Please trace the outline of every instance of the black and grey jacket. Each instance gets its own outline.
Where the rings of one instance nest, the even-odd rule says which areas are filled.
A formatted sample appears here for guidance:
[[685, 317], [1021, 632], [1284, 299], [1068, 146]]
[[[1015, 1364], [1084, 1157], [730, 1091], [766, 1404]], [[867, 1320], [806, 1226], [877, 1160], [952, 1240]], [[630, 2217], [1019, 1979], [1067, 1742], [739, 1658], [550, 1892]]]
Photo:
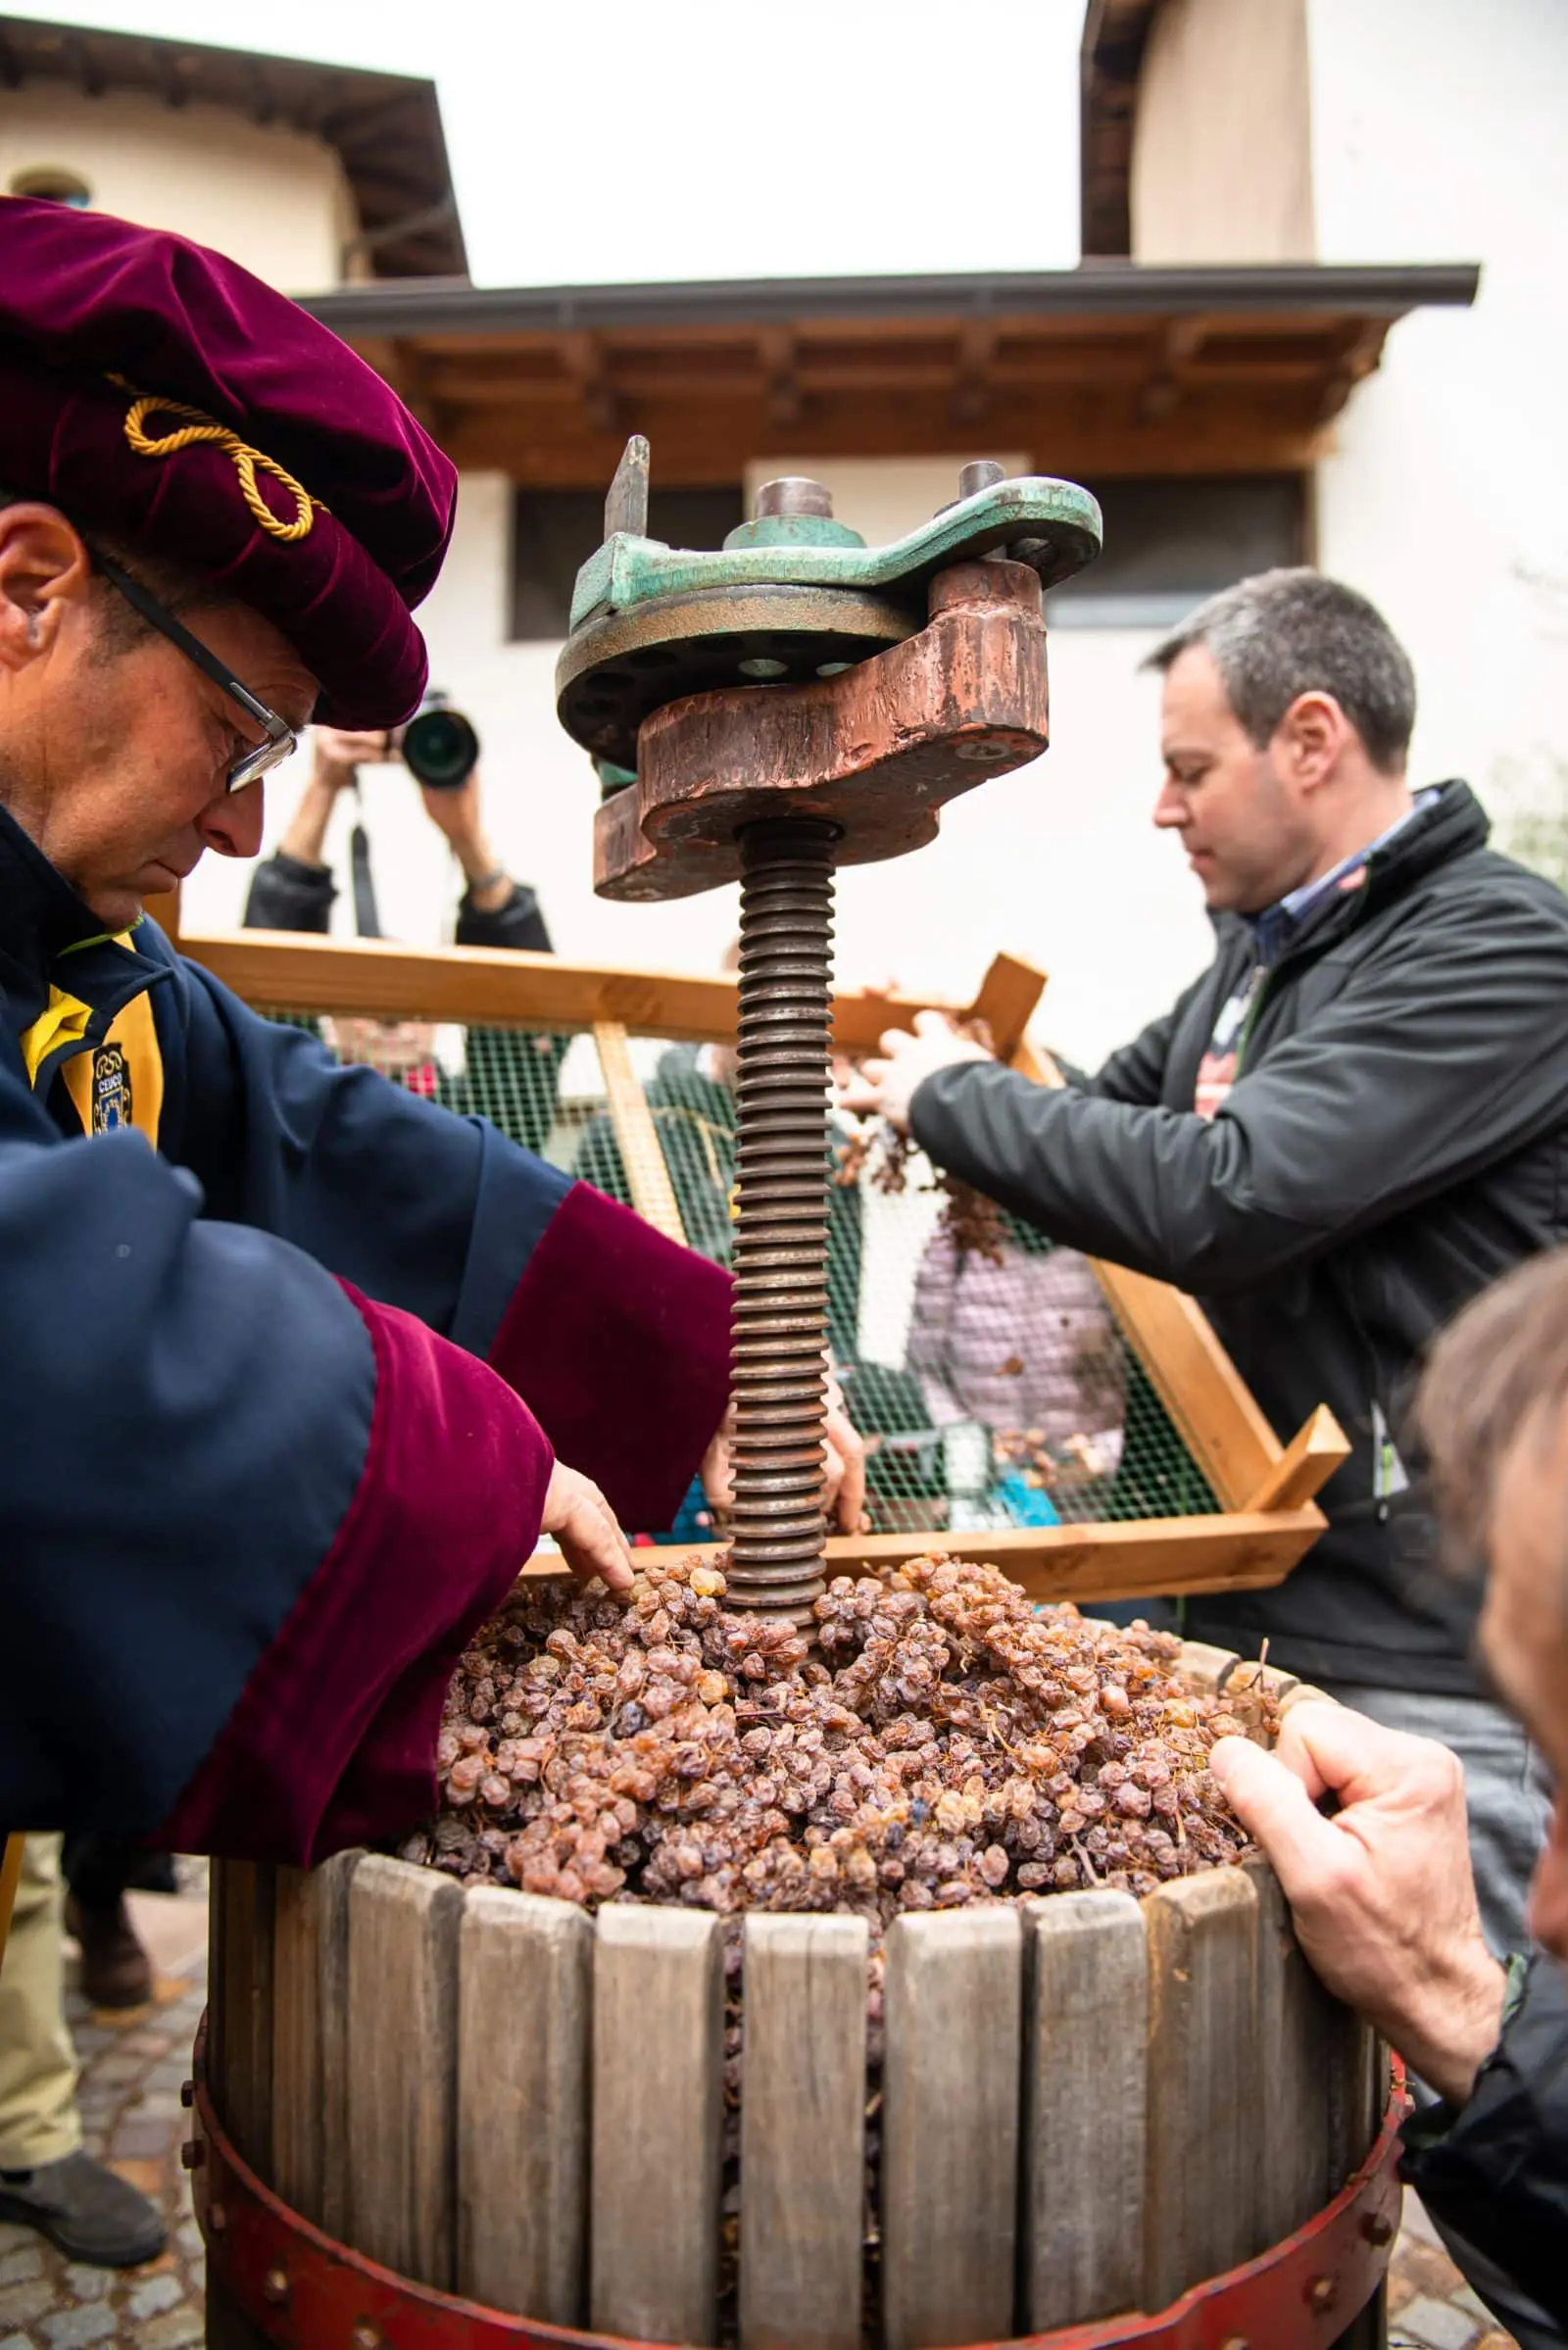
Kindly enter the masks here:
[[1320, 1401], [1336, 1411], [1355, 1449], [1322, 1495], [1331, 1529], [1280, 1589], [1188, 1600], [1185, 1624], [1192, 1635], [1252, 1654], [1266, 1636], [1273, 1661], [1305, 1678], [1451, 1692], [1472, 1690], [1473, 1596], [1430, 1571], [1431, 1521], [1392, 1452], [1422, 1348], [1470, 1297], [1526, 1256], [1568, 1237], [1568, 901], [1549, 883], [1488, 848], [1488, 819], [1465, 785], [1449, 782], [1370, 859], [1362, 888], [1331, 898], [1296, 938], [1255, 998], [1239, 1076], [1215, 1117], [1195, 1114], [1195, 1083], [1221, 1010], [1245, 984], [1256, 955], [1249, 924], [1223, 916], [1214, 962], [1167, 1013], [1093, 1077], [1051, 1092], [996, 1065], [958, 1064], [926, 1080], [913, 1097], [912, 1131], [931, 1155], [1061, 1243], [1163, 1279], [1198, 1297], [1278, 1434], [1288, 1440]]
[[[1478, 2254], [1560, 2326], [1568, 2328], [1568, 1977], [1560, 1964], [1541, 1952], [1531, 1960], [1523, 1991], [1463, 2108], [1428, 2107], [1407, 2121], [1401, 2174], [1445, 2228], [1463, 2267], [1466, 2249]], [[1490, 2279], [1478, 2267], [1471, 2277], [1484, 2294]]]

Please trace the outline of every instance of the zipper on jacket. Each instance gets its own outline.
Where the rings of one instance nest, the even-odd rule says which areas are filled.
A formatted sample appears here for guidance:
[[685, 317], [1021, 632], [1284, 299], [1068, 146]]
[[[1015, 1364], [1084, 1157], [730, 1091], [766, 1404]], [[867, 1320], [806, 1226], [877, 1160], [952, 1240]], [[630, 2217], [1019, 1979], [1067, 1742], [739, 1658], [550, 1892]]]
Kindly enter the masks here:
[[1237, 1043], [1233, 1083], [1241, 1076], [1246, 1052], [1269, 990], [1269, 982], [1272, 974], [1268, 966], [1260, 964], [1255, 966], [1246, 1013]]

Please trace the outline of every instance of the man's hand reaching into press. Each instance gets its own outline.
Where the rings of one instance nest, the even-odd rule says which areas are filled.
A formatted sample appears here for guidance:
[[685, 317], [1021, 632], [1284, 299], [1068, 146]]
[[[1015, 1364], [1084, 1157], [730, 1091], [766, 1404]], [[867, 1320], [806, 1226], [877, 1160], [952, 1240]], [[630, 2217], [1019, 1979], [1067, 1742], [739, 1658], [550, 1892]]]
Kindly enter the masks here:
[[633, 1582], [630, 1547], [606, 1497], [592, 1480], [558, 1461], [554, 1466], [546, 1495], [541, 1531], [554, 1537], [566, 1566], [583, 1583], [600, 1576], [612, 1592], [629, 1591]]
[[[848, 1415], [837, 1381], [829, 1373], [824, 1453], [824, 1506], [831, 1522], [843, 1532], [862, 1531], [866, 1481], [864, 1442]], [[733, 1501], [732, 1411], [713, 1439], [701, 1466], [701, 1480], [706, 1497], [714, 1508], [727, 1510]]]
[[[1434, 1741], [1390, 1731], [1348, 1708], [1306, 1700], [1287, 1714], [1274, 1754], [1239, 1737], [1220, 1740], [1210, 1765], [1231, 1806], [1271, 1861], [1292, 1907], [1301, 1948], [1324, 1983], [1383, 2034], [1417, 2075], [1453, 2105], [1463, 2104], [1499, 2034], [1506, 1978], [1483, 1937], [1471, 1872], [1462, 1769], [1452, 1752]], [[1341, 1806], [1331, 1818], [1316, 1807], [1330, 1793]]]
[[890, 1030], [881, 1036], [879, 1056], [867, 1059], [839, 1095], [839, 1105], [846, 1110], [882, 1116], [901, 1132], [907, 1132], [910, 1101], [921, 1082], [941, 1069], [964, 1061], [991, 1061], [995, 1056], [985, 1046], [958, 1033], [945, 1013], [929, 1010], [915, 1014], [913, 1033], [901, 1029]]

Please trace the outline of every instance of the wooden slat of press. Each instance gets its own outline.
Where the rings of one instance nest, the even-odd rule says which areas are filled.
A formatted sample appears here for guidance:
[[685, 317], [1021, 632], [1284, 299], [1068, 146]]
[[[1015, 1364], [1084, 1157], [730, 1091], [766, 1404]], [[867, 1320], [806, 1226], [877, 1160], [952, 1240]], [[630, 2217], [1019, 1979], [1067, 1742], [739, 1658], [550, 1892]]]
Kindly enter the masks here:
[[349, 2238], [359, 2250], [405, 2276], [445, 2290], [453, 2283], [455, 2239], [455, 2123], [458, 2011], [458, 1944], [464, 1893], [453, 1879], [374, 1854], [357, 1868], [349, 1892], [347, 2143]]
[[603, 1075], [612, 1125], [633, 1205], [640, 1217], [668, 1239], [684, 1246], [687, 1234], [651, 1109], [632, 1063], [627, 1029], [619, 1021], [595, 1021], [593, 1034]]
[[231, 2141], [264, 2180], [270, 2180], [272, 2161], [271, 2105], [274, 1870], [269, 1865], [234, 1861], [215, 1862], [211, 1904], [217, 1920], [215, 1953], [218, 1963], [211, 1999], [215, 2102]]
[[1364, 2161], [1377, 2134], [1388, 2100], [1390, 2084], [1388, 2051], [1376, 2032], [1356, 2020], [1346, 2060], [1333, 2081], [1328, 2130], [1328, 2182], [1330, 2194], [1335, 2193]]
[[594, 2329], [646, 2340], [707, 2345], [716, 2341], [720, 2209], [723, 2034], [723, 1932], [717, 1916], [686, 1909], [612, 1905], [598, 1913], [594, 1991], [589, 2321]]
[[741, 2350], [858, 2350], [861, 2337], [862, 2234], [868, 1931], [864, 1921], [849, 1916], [756, 1915], [747, 1920], [744, 1960], [745, 2015], [741, 2169], [743, 2195], [740, 2258], [739, 2316]]
[[276, 1870], [273, 1953], [272, 2185], [287, 2205], [318, 2224], [322, 2152], [319, 2084], [319, 2026], [316, 1993], [315, 1885], [309, 1872], [281, 1866]]
[[[208, 2080], [217, 2110], [232, 2142], [266, 2180], [271, 2174], [271, 2121], [272, 1925], [274, 1871], [266, 1865], [218, 1860], [213, 1864], [209, 1910], [210, 1921]], [[205, 2311], [205, 2339], [209, 2350], [270, 2350], [262, 2330], [233, 2298], [220, 2275], [209, 2276]]]
[[1025, 1908], [1024, 2115], [1020, 2324], [1028, 2333], [1084, 2323], [1137, 2307], [1141, 2297], [1148, 2051], [1149, 1959], [1144, 1917], [1138, 1902], [1124, 1892], [1089, 1890], [1031, 1903]]
[[589, 1917], [567, 1902], [478, 1886], [466, 1899], [461, 1934], [457, 2131], [458, 2233], [456, 2290], [469, 2299], [517, 2315], [570, 2327], [582, 2323], [586, 2280], [590, 2076], [594, 1929]]
[[1015, 1906], [999, 1905], [898, 1918], [889, 1929], [886, 1945], [882, 2165], [882, 2276], [886, 2350], [910, 2350], [1004, 2338], [1014, 2331], [1023, 1932]]
[[341, 2222], [341, 2183], [344, 2160], [346, 2075], [345, 2058], [348, 1886], [359, 1855], [345, 1852], [311, 1872], [280, 1868], [276, 1873], [274, 1927], [272, 2101], [273, 2186], [284, 2201], [310, 2221], [334, 2232], [327, 2217], [329, 2175], [336, 2186], [336, 2219]]
[[1280, 2123], [1261, 2091], [1258, 2074], [1255, 2000], [1257, 1893], [1244, 1870], [1224, 1868], [1163, 1885], [1144, 1902], [1151, 1965], [1144, 2307], [1157, 2313], [1190, 2286], [1250, 2257], [1255, 2232], [1255, 2184], [1262, 2134]]
[[1353, 2163], [1334, 2179], [1345, 2114], [1367, 2081], [1361, 2028], [1353, 2014], [1327, 1991], [1309, 1967], [1295, 1936], [1288, 1904], [1273, 1870], [1260, 1858], [1245, 1865], [1258, 1896], [1257, 1997], [1260, 2094], [1269, 2115], [1295, 2117], [1290, 2127], [1266, 2129], [1260, 2153], [1257, 2250], [1292, 2233], [1337, 2193]]
[[350, 1904], [353, 1880], [366, 1855], [353, 1850], [334, 1857], [318, 1874], [321, 1882], [321, 1924], [318, 1949], [317, 1989], [319, 2034], [322, 2170], [320, 2222], [321, 2229], [338, 2240], [346, 2238], [348, 2230], [349, 2137], [349, 1971]]

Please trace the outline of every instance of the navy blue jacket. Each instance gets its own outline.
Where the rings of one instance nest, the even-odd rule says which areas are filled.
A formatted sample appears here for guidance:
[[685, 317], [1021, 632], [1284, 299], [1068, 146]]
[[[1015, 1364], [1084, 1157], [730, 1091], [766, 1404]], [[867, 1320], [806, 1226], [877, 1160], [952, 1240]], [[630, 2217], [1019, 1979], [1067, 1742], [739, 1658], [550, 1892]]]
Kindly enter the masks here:
[[629, 1524], [668, 1523], [723, 1408], [728, 1376], [726, 1278], [474, 1119], [461, 1119], [361, 1068], [340, 1069], [311, 1036], [261, 1020], [147, 924], [116, 942], [5, 812], [0, 814], [0, 1829], [159, 1830], [176, 1847], [303, 1860], [368, 1834], [394, 1834], [429, 1805], [436, 1721], [452, 1660], [531, 1552], [554, 1452], [597, 1477]]

